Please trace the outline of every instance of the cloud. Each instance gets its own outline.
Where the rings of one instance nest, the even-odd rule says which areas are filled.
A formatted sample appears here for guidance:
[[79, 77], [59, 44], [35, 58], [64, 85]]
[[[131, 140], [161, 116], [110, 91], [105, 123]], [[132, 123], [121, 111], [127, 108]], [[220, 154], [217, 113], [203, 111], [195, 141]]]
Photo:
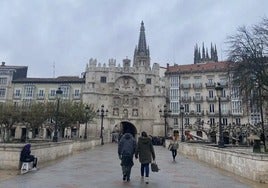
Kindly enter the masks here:
[[157, 0], [152, 1], [136, 0], [123, 1], [119, 0], [46, 0], [42, 1], [30, 0], [25, 1], [17, 0], [1, 0], [0, 5], [0, 21], [1, 25], [0, 36], [0, 55], [1, 61], [6, 61], [6, 65], [25, 65], [29, 67], [28, 76], [35, 77], [52, 77], [55, 71], [55, 76], [66, 75], [79, 75], [85, 70], [86, 64], [91, 57], [96, 58], [102, 63], [107, 63], [109, 58], [116, 58], [118, 65], [127, 56], [132, 60], [135, 47], [138, 42], [140, 23], [144, 20], [147, 43], [150, 48], [152, 63], [157, 62], [164, 66], [168, 63], [187, 64], [193, 63], [193, 52], [195, 43], [201, 46], [203, 41], [209, 49], [211, 42], [217, 44], [219, 59], [225, 59], [224, 51], [226, 36], [234, 33], [239, 26], [256, 24], [266, 15], [268, 4], [267, 0], [261, 0], [257, 3], [253, 0], [221, 0], [217, 1], [209, 0], [171, 0], [167, 1]]

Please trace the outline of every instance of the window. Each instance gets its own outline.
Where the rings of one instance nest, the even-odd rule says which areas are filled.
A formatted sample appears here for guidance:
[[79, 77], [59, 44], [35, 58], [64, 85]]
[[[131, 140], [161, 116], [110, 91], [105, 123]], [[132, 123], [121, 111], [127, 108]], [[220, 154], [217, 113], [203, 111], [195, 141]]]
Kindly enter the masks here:
[[178, 118], [174, 118], [174, 125], [178, 125]]
[[79, 97], [80, 95], [80, 90], [79, 89], [75, 89], [74, 91], [74, 95], [75, 97]]
[[208, 78], [208, 83], [209, 85], [213, 85], [213, 79], [212, 78]]
[[66, 85], [64, 86], [60, 86], [61, 90], [63, 91], [62, 96], [62, 97], [66, 99], [67, 98], [69, 98], [70, 90], [70, 86]]
[[210, 121], [210, 125], [214, 125], [215, 123], [215, 119], [214, 118], [210, 118], [209, 123]]
[[1, 98], [5, 97], [6, 89], [4, 88], [0, 88], [0, 96]]
[[188, 113], [189, 113], [190, 109], [189, 111], [189, 104], [185, 104], [184, 106], [185, 108], [185, 112]]
[[214, 109], [214, 104], [210, 104], [209, 107], [209, 111], [210, 113], [214, 113], [215, 112]]
[[242, 103], [239, 99], [239, 101], [232, 101], [231, 105], [232, 103], [232, 114], [241, 114], [242, 112]]
[[196, 104], [196, 111], [197, 113], [201, 113], [201, 104]]
[[173, 114], [178, 114], [179, 112], [179, 102], [178, 101], [174, 102], [176, 101], [170, 103], [170, 108]]
[[171, 87], [179, 87], [179, 77], [177, 76], [172, 76], [171, 78], [170, 76], [170, 81]]
[[21, 90], [19, 89], [15, 89], [14, 97], [20, 97], [21, 95]]
[[34, 86], [30, 85], [29, 86], [25, 86], [25, 97], [32, 98], [34, 94]]
[[146, 80], [146, 84], [151, 84], [151, 78], [147, 78]]
[[106, 83], [106, 77], [102, 76], [100, 79], [101, 84], [102, 83]]
[[209, 90], [209, 98], [213, 98], [214, 96], [213, 90]]
[[0, 85], [7, 85], [7, 78], [3, 77], [0, 77]]
[[170, 98], [173, 102], [173, 100], [178, 100], [179, 98], [179, 89], [170, 89]]
[[51, 89], [50, 92], [50, 97], [56, 97], [56, 89]]
[[228, 122], [227, 118], [222, 118], [222, 123], [223, 125], [227, 125], [228, 123]]
[[195, 93], [195, 96], [196, 100], [201, 100], [201, 93]]
[[184, 118], [184, 123], [185, 125], [189, 125], [190, 123], [189, 118]]
[[241, 119], [240, 118], [236, 118], [235, 121], [236, 124], [241, 124]]
[[239, 99], [240, 94], [239, 87], [233, 87], [231, 93], [232, 98], [237, 99]]
[[40, 89], [38, 92], [38, 97], [44, 97], [45, 95], [45, 93], [43, 89]]

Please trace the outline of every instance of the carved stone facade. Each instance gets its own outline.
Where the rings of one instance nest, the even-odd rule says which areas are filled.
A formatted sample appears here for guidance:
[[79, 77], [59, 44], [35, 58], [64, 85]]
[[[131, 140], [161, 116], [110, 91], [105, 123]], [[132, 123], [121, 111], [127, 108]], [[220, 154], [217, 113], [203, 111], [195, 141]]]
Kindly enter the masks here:
[[[135, 135], [145, 131], [150, 135], [157, 136], [164, 136], [164, 127], [163, 120], [160, 119], [159, 110], [166, 102], [166, 92], [164, 80], [160, 75], [161, 69], [158, 63], [154, 63], [151, 68], [149, 50], [146, 44], [144, 28], [143, 22], [142, 21], [140, 32], [139, 43], [135, 50], [134, 55], [133, 66], [131, 66], [131, 60], [127, 58], [123, 60], [122, 65], [116, 63], [116, 59], [109, 59], [108, 64], [109, 65], [98, 63], [96, 59], [90, 59], [85, 72], [85, 85], [83, 93], [83, 102], [93, 106], [97, 111], [103, 104], [105, 110], [108, 110], [107, 116], [105, 116], [103, 120], [104, 132], [107, 135], [117, 129], [124, 132], [124, 131], [129, 130]], [[96, 122], [92, 122], [90, 126], [91, 132], [100, 134], [101, 124], [101, 118]]]

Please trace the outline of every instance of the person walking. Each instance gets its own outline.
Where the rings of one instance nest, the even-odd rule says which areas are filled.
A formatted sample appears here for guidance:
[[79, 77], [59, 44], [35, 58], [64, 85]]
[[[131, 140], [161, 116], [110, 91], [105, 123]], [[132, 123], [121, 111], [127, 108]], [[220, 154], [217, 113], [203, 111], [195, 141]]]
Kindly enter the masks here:
[[20, 162], [33, 162], [32, 170], [36, 170], [37, 168], [36, 169], [37, 165], [37, 157], [36, 157], [33, 155], [31, 155], [31, 144], [26, 144], [23, 148], [20, 154]]
[[121, 160], [121, 164], [123, 177], [123, 181], [127, 181], [128, 182], [130, 181], [131, 169], [134, 164], [133, 159], [134, 154], [136, 149], [136, 141], [132, 134], [128, 132], [126, 132], [121, 138], [118, 144], [118, 151], [119, 159]]
[[152, 142], [152, 140], [148, 137], [146, 132], [143, 131], [141, 134], [141, 137], [139, 137], [137, 147], [135, 153], [135, 158], [138, 159], [138, 157], [141, 164], [140, 171], [142, 180], [143, 178], [144, 180], [144, 173], [145, 175], [145, 181], [147, 185], [149, 182], [149, 164], [153, 161], [155, 160], [155, 155], [154, 148]]
[[177, 150], [179, 147], [179, 145], [178, 136], [173, 136], [173, 137], [170, 143], [168, 148], [171, 152], [172, 154], [173, 160], [175, 163], [175, 159], [177, 155]]

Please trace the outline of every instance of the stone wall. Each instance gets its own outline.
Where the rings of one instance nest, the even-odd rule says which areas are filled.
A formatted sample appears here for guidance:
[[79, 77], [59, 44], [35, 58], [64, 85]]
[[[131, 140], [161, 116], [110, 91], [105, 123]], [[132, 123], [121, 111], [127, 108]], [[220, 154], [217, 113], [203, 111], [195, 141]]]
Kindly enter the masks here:
[[[96, 145], [100, 145], [100, 140], [92, 140], [90, 141], [68, 141], [53, 143], [55, 142], [41, 143], [32, 143], [32, 147], [31, 148], [32, 154], [37, 156], [38, 158], [38, 163], [43, 163], [57, 159], [61, 157], [67, 156], [75, 152], [95, 147]], [[0, 144], [0, 169], [19, 169], [20, 164], [19, 159], [22, 148], [25, 144]]]
[[253, 153], [251, 148], [246, 149], [246, 148], [231, 147], [221, 148], [211, 146], [189, 143], [180, 143], [179, 152], [185, 155], [190, 156], [219, 168], [223, 169], [232, 173], [246, 178], [252, 180], [257, 181], [263, 183], [268, 183], [268, 155], [266, 154]]

